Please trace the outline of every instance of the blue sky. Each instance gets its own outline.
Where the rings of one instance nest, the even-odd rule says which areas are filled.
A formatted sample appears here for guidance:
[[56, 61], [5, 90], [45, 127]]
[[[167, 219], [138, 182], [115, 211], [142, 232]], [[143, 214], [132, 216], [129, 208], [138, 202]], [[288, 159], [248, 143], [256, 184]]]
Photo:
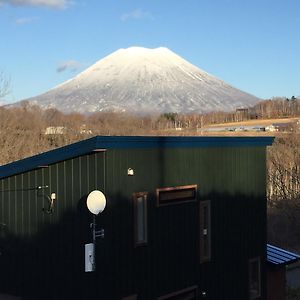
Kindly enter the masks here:
[[161, 46], [167, 47], [200, 68], [238, 88], [262, 98], [268, 98], [278, 96], [300, 96], [300, 0], [177, 0], [71, 0], [0, 0], [0, 68], [11, 80], [11, 94], [6, 98], [7, 102], [16, 101], [39, 94], [72, 77], [103, 57], [120, 48], [139, 46], [153, 48]]

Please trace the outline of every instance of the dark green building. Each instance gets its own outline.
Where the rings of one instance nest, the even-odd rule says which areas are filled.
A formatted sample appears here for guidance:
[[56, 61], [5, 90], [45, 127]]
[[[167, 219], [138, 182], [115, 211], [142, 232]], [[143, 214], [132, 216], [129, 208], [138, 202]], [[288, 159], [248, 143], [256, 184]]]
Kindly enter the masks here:
[[[266, 299], [266, 147], [272, 143], [272, 137], [104, 137], [99, 136], [0, 167], [0, 292], [19, 295], [24, 299], [128, 299], [177, 299], [210, 299], [221, 300]], [[96, 271], [85, 273], [85, 244], [93, 242], [92, 231], [93, 216], [86, 207], [87, 196], [94, 190], [100, 190], [106, 195], [106, 209], [96, 217], [97, 230], [104, 228], [105, 238], [97, 238], [95, 248]]]

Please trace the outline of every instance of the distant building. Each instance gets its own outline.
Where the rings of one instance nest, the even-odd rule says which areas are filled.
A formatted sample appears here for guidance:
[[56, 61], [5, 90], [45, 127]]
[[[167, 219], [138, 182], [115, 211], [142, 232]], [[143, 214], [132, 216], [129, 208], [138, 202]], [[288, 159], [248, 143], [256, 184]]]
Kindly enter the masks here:
[[62, 126], [50, 126], [52, 127], [47, 127], [44, 134], [47, 135], [61, 135], [66, 133], [66, 127]]
[[236, 111], [236, 113], [245, 114], [243, 115], [248, 115], [249, 111], [249, 109], [247, 108], [237, 108]]
[[293, 263], [297, 262], [300, 258], [298, 254], [293, 253], [281, 248], [268, 244], [267, 247], [267, 282], [268, 290], [267, 288], [268, 294], [268, 300], [286, 300], [286, 266]]
[[291, 123], [274, 123], [273, 126], [278, 130], [276, 131], [284, 132], [288, 132], [293, 131], [293, 127]]
[[271, 125], [269, 125], [265, 127], [265, 131], [274, 132], [278, 131], [278, 127], [277, 129], [276, 126], [275, 127], [272, 123]]
[[235, 117], [235, 121], [237, 122], [245, 120], [249, 118], [249, 109], [247, 108], [237, 108], [236, 111]]

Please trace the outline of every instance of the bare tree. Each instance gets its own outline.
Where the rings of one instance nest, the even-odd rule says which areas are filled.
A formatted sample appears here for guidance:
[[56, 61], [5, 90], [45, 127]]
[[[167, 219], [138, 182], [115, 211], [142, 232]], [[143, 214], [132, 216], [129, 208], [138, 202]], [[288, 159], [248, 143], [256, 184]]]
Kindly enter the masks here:
[[269, 149], [268, 156], [268, 196], [270, 203], [282, 203], [286, 207], [289, 205], [300, 207], [300, 137], [298, 133], [294, 133], [286, 136], [277, 138], [273, 146]]
[[0, 100], [1, 100], [10, 93], [10, 81], [5, 75], [3, 71], [0, 71]]
[[299, 215], [300, 211], [300, 137], [299, 133], [291, 133], [293, 134], [284, 135], [277, 137], [275, 143], [268, 149], [268, 186], [267, 190], [268, 198], [268, 237], [270, 242], [283, 245], [292, 249], [300, 249], [300, 241], [299, 237], [300, 223]]

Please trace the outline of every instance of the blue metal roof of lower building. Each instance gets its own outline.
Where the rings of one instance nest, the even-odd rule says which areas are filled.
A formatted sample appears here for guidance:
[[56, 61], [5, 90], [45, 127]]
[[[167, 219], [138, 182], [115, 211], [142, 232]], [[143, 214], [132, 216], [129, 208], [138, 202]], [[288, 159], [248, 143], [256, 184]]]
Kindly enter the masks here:
[[278, 247], [273, 246], [269, 244], [267, 244], [267, 262], [273, 265], [285, 265], [293, 263], [300, 259], [300, 257], [299, 255], [285, 250]]
[[0, 179], [35, 169], [41, 166], [47, 165], [79, 156], [92, 152], [98, 149], [115, 149], [138, 148], [171, 148], [216, 147], [262, 147], [271, 145], [274, 139], [273, 137], [188, 137], [178, 137], [166, 136], [168, 137], [158, 136], [154, 137], [150, 136], [97, 136], [92, 138], [59, 148], [31, 157], [20, 160], [0, 167]]

